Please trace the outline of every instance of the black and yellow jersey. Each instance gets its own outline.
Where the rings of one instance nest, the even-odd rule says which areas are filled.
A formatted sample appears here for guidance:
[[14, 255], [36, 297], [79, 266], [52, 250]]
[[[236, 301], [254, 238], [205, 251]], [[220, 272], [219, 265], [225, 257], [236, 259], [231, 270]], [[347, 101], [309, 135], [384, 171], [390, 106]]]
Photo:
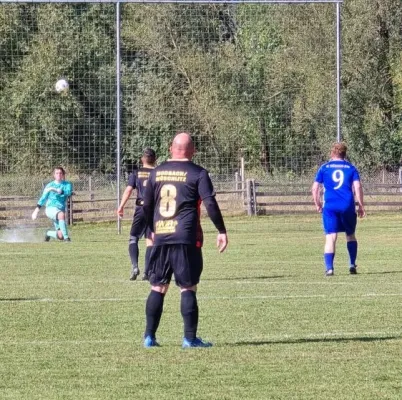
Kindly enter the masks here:
[[142, 201], [144, 196], [145, 190], [150, 173], [153, 169], [154, 168], [147, 168], [143, 167], [136, 170], [129, 175], [128, 183], [127, 186], [130, 186], [137, 190], [137, 200], [136, 204], [138, 205], [143, 202]]
[[215, 196], [215, 192], [210, 178], [207, 171], [200, 166], [190, 161], [169, 160], [156, 167], [150, 174], [144, 199], [144, 210], [155, 235], [154, 240], [154, 245], [177, 244], [193, 244], [198, 246], [202, 245], [202, 232], [200, 224], [200, 211], [201, 201], [209, 197]]

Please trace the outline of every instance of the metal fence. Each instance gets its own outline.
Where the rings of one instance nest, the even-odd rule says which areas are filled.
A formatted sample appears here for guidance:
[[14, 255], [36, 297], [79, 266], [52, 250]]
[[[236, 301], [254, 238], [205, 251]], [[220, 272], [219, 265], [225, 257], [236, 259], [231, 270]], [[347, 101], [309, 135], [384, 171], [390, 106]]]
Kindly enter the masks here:
[[[155, 148], [160, 162], [167, 158], [170, 141], [177, 131], [184, 130], [193, 134], [197, 149], [195, 161], [208, 168], [216, 183], [233, 181], [243, 162], [246, 178], [277, 179], [302, 179], [311, 173], [326, 156], [329, 144], [340, 137], [340, 0], [300, 1], [113, 1], [16, 1], [0, 4], [0, 110], [2, 117], [0, 124], [0, 194], [37, 195], [55, 165], [63, 165], [76, 186], [85, 185], [89, 178], [105, 184], [99, 190], [115, 190], [119, 196], [127, 174], [137, 165], [142, 149], [148, 146]], [[54, 86], [59, 77], [66, 79], [70, 86], [68, 91], [57, 93]]]

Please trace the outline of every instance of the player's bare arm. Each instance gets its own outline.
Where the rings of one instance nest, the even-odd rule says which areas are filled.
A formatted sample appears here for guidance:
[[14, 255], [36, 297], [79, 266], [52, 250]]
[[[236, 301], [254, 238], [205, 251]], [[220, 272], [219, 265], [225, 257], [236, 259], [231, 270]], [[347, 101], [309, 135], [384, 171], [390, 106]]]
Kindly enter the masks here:
[[125, 205], [129, 199], [133, 191], [133, 187], [129, 186], [127, 186], [123, 194], [122, 199], [119, 206], [117, 210], [117, 214], [121, 217], [123, 217], [124, 213], [124, 209]]
[[320, 185], [318, 182], [314, 182], [312, 188], [312, 192], [313, 200], [315, 204], [316, 208], [317, 211], [321, 213], [322, 211], [322, 205], [320, 191]]
[[39, 207], [36, 207], [32, 214], [31, 218], [33, 219], [31, 220], [36, 220], [38, 216], [40, 209]]
[[217, 237], [217, 246], [220, 253], [222, 253], [226, 248], [228, 244], [228, 238], [226, 233], [219, 233]]
[[357, 212], [359, 217], [363, 218], [366, 214], [364, 206], [364, 200], [363, 189], [360, 181], [354, 181], [353, 183], [353, 187], [355, 195], [356, 201], [358, 204], [358, 208]]

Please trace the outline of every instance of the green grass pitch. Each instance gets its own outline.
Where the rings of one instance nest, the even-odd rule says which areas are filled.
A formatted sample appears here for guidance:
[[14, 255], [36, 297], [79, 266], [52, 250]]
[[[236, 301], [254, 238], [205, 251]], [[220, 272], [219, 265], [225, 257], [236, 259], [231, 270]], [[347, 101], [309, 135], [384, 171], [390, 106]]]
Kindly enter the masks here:
[[[129, 224], [124, 224], [122, 235], [117, 235], [116, 225], [77, 225], [72, 228], [72, 243], [0, 243], [0, 399], [9, 399], [103, 399], [176, 399], [246, 400], [261, 399], [368, 399], [402, 399], [402, 330], [401, 326], [402, 274], [402, 215], [370, 215], [358, 223], [357, 236], [359, 240], [358, 276], [349, 275], [344, 235], [339, 237], [334, 278], [325, 278], [322, 259], [324, 237], [319, 216], [288, 216], [252, 218], [230, 218], [226, 220], [230, 243], [225, 254], [218, 254], [215, 246], [216, 234], [210, 222], [205, 219], [204, 271], [198, 293], [200, 312], [199, 336], [214, 343], [211, 349], [181, 349], [182, 331], [178, 291], [173, 284], [167, 296], [158, 336], [161, 348], [142, 349], [145, 300], [149, 291], [149, 283], [128, 281], [130, 266], [127, 252]], [[144, 256], [142, 240], [140, 260]]]

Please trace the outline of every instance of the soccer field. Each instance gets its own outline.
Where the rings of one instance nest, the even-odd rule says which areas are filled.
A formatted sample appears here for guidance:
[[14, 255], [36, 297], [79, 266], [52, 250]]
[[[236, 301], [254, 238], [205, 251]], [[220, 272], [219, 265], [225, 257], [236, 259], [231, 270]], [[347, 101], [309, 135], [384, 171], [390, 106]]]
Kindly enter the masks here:
[[[178, 291], [173, 284], [165, 302], [164, 312], [157, 336], [161, 348], [142, 349], [142, 337], [145, 323], [144, 311], [149, 283], [128, 281], [130, 266], [127, 251], [129, 224], [123, 225], [123, 235], [116, 235], [116, 225], [78, 225], [71, 229], [72, 243], [0, 243], [0, 399], [7, 399], [231, 399], [249, 400], [254, 399], [402, 399], [402, 338], [401, 317], [402, 283], [402, 215], [369, 216], [358, 223], [357, 236], [359, 241], [358, 276], [349, 276], [345, 239], [339, 237], [334, 277], [325, 278], [322, 257], [324, 240], [319, 216], [299, 216], [226, 219], [230, 245], [224, 254], [218, 254], [215, 247], [216, 234], [210, 222], [205, 219], [204, 271], [198, 293], [200, 310], [199, 336], [214, 343], [211, 349], [181, 349], [182, 329]], [[141, 246], [140, 260], [145, 255]]]

